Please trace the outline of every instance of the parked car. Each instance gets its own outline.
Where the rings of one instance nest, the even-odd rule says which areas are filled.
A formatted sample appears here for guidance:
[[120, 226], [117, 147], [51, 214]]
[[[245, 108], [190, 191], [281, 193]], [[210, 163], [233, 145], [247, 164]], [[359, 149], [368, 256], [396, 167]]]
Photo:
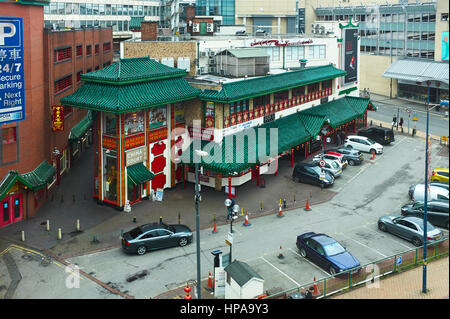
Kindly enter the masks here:
[[349, 136], [345, 139], [344, 147], [345, 146], [346, 147], [355, 149], [363, 152], [367, 152], [371, 153], [375, 152], [377, 154], [382, 154], [383, 152], [383, 146], [369, 138], [361, 136], [353, 135]]
[[334, 183], [334, 177], [329, 173], [324, 170], [317, 165], [317, 163], [297, 163], [294, 168], [292, 177], [295, 182], [299, 182], [321, 186], [321, 188], [326, 187], [332, 186]]
[[[423, 220], [417, 217], [410, 217], [412, 216], [405, 217], [397, 215], [387, 215], [379, 218], [378, 223], [378, 227], [381, 231], [388, 232], [392, 234], [412, 242], [416, 247], [423, 245], [424, 225]], [[436, 228], [429, 222], [427, 222], [427, 243], [428, 241], [432, 242], [441, 239], [443, 235], [441, 230]]]
[[246, 35], [246, 31], [244, 30], [240, 30], [236, 31], [235, 35]]
[[255, 34], [256, 35], [266, 35], [267, 33], [268, 32], [264, 29], [256, 29]]
[[395, 141], [393, 129], [390, 129], [382, 127], [368, 127], [370, 128], [365, 128], [361, 129], [358, 131], [358, 135], [361, 136], [367, 137], [382, 145], [387, 145]]
[[[342, 166], [338, 160], [332, 160], [323, 158], [319, 160], [313, 160], [313, 163], [317, 163], [321, 168], [331, 174], [334, 178], [338, 177], [342, 175]], [[324, 166], [321, 166], [321, 162], [323, 162]]]
[[357, 271], [360, 269], [354, 269], [360, 267], [360, 263], [358, 259], [349, 253], [341, 244], [331, 237], [325, 234], [317, 234], [313, 232], [308, 232], [301, 235], [297, 236], [296, 244], [301, 256], [308, 259], [330, 273], [332, 275], [350, 270]]
[[[427, 200], [449, 200], [449, 190], [447, 190], [441, 187], [434, 186], [430, 186], [429, 189], [429, 193], [427, 197]], [[423, 184], [419, 184], [415, 186], [412, 198], [413, 201], [422, 201], [422, 203], [425, 199], [424, 197], [425, 195], [425, 185]]]
[[[444, 189], [448, 191], [449, 189], [449, 185], [445, 183], [437, 182], [430, 182], [430, 187], [439, 187]], [[422, 185], [419, 187], [424, 187], [424, 184], [417, 184], [410, 186], [408, 192], [409, 197], [412, 199], [414, 192], [415, 189], [417, 185]]]
[[447, 168], [435, 168], [432, 173], [431, 180], [431, 181], [435, 181], [447, 183], [448, 185], [449, 181], [449, 169]]
[[125, 252], [130, 253], [136, 253], [139, 255], [144, 255], [147, 251], [176, 246], [185, 246], [191, 242], [192, 242], [193, 234], [191, 230], [187, 226], [178, 224], [170, 225], [162, 222], [160, 223], [151, 223], [142, 225], [124, 233], [122, 237], [122, 247]]
[[349, 148], [343, 147], [338, 148], [329, 150], [332, 152], [335, 152], [343, 155], [343, 160], [348, 162], [348, 165], [352, 166], [361, 164], [364, 160], [363, 154], [360, 151]]
[[315, 158], [312, 159], [320, 161], [321, 159], [328, 160], [337, 160], [341, 164], [343, 169], [346, 168], [348, 163], [347, 162], [344, 158], [344, 155], [337, 152], [329, 151], [324, 152], [326, 153], [319, 154], [313, 157]]
[[[431, 222], [433, 225], [442, 227], [449, 228], [449, 202], [440, 200], [433, 200], [431, 201], [427, 201], [427, 220]], [[413, 203], [404, 205], [401, 209], [401, 214], [404, 216], [415, 216], [423, 219], [424, 215], [424, 202], [415, 202]]]

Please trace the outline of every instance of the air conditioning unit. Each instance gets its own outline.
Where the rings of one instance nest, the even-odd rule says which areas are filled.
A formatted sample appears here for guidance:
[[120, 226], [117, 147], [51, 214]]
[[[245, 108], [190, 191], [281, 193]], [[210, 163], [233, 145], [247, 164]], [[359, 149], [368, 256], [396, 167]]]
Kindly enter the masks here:
[[315, 27], [316, 28], [320, 28], [320, 24], [316, 24]]
[[209, 50], [208, 55], [211, 57], [215, 56], [215, 52], [214, 51], [210, 51]]
[[200, 55], [202, 57], [206, 57], [207, 56], [207, 52], [201, 52]]
[[200, 32], [199, 24], [198, 23], [194, 23], [193, 26], [193, 32], [196, 33]]
[[208, 23], [207, 26], [207, 32], [209, 33], [213, 33], [214, 31], [214, 25], [212, 23]]
[[312, 33], [315, 34], [316, 34], [318, 30], [314, 29], [312, 29]]

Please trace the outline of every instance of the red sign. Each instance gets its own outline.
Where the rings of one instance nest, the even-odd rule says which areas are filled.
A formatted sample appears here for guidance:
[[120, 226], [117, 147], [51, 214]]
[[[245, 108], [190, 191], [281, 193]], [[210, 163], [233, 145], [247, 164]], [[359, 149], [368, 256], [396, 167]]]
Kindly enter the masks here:
[[52, 106], [52, 130], [55, 131], [64, 131], [64, 107], [62, 106]]

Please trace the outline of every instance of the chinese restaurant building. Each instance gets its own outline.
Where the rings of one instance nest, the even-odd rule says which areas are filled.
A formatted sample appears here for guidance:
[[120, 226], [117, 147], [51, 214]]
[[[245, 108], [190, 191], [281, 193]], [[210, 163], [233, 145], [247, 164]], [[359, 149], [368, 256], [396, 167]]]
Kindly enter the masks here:
[[[351, 85], [339, 90], [340, 80], [347, 73], [331, 65], [316, 66], [262, 77], [224, 83], [219, 90], [201, 90], [190, 85], [185, 79], [186, 71], [163, 65], [147, 57], [123, 59], [101, 70], [82, 75], [83, 85], [73, 94], [61, 99], [61, 103], [66, 106], [93, 110], [94, 144], [98, 151], [95, 157], [94, 187], [97, 200], [123, 210], [127, 202], [131, 204], [154, 195], [155, 191], [174, 187], [177, 183], [194, 182], [194, 177], [192, 153], [198, 143], [210, 152], [211, 160], [202, 157], [203, 174], [200, 179], [202, 184], [220, 190], [229, 187], [236, 187], [254, 179], [258, 185], [260, 175], [279, 172], [269, 170], [270, 162], [276, 163], [279, 157], [290, 154], [293, 166], [295, 149], [305, 153], [305, 157], [321, 148], [327, 136], [334, 140], [339, 132], [346, 134], [354, 133], [359, 125], [367, 125], [367, 111], [374, 109], [369, 99], [348, 95], [358, 92], [356, 84]], [[261, 139], [245, 143], [243, 160], [239, 160], [237, 142], [225, 143], [226, 137], [232, 137], [235, 141], [239, 133], [249, 134], [252, 130], [257, 137], [260, 128], [278, 128], [278, 145], [273, 156], [260, 160], [250, 161], [249, 155], [259, 151]], [[213, 157], [213, 149], [223, 149], [222, 158]]]

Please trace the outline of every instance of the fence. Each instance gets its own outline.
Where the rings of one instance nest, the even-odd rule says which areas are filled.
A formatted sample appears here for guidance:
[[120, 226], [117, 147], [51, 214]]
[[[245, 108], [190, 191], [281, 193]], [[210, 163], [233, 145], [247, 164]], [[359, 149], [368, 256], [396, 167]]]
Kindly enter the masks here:
[[[418, 266], [423, 264], [423, 247], [419, 247], [363, 265], [357, 268], [302, 285], [302, 286], [283, 291], [269, 296], [263, 299], [283, 299], [292, 293], [299, 292], [304, 292], [315, 284], [320, 294], [315, 298], [324, 298], [342, 291], [356, 287], [364, 284], [369, 285], [375, 283], [376, 280], [384, 276]], [[446, 238], [431, 244], [427, 244], [427, 262], [444, 256], [448, 256], [449, 248], [449, 239]]]

